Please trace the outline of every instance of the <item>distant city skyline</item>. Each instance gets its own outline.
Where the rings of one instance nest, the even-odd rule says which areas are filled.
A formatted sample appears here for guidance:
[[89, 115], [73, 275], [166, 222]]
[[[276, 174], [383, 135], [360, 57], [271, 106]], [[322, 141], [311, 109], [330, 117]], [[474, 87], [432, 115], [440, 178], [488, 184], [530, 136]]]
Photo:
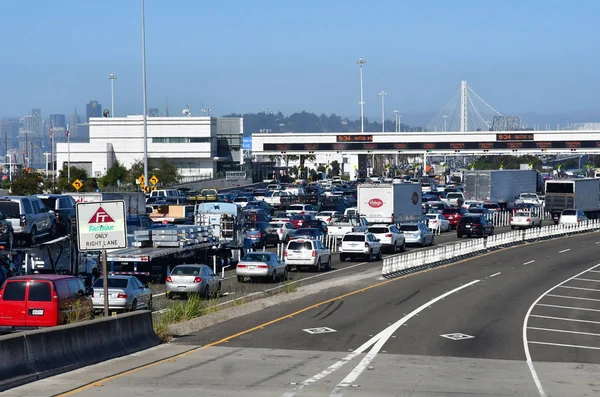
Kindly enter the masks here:
[[[398, 108], [407, 124], [427, 124], [425, 115], [437, 113], [457, 90], [461, 80], [467, 80], [486, 101], [505, 115], [520, 115], [527, 124], [527, 113], [565, 118], [562, 123], [597, 120], [596, 99], [600, 86], [596, 70], [600, 55], [594, 51], [597, 32], [595, 17], [600, 9], [600, 2], [581, 0], [576, 7], [568, 3], [531, 0], [524, 3], [514, 0], [493, 3], [470, 0], [459, 1], [399, 2], [376, 0], [367, 4], [357, 0], [291, 3], [266, 0], [256, 3], [241, 1], [204, 3], [187, 0], [177, 4], [148, 0], [146, 6], [148, 81], [148, 105], [163, 111], [166, 97], [175, 116], [188, 104], [194, 116], [209, 107], [215, 115], [263, 111], [268, 108], [288, 114], [304, 110], [316, 113], [332, 113], [355, 119], [360, 116], [357, 58], [364, 58], [365, 115], [373, 120], [380, 119], [379, 91], [386, 90], [386, 118], [394, 119], [393, 110]], [[105, 0], [101, 3], [61, 0], [61, 7], [42, 1], [31, 7], [27, 2], [11, 2], [3, 5], [3, 23], [0, 27], [3, 51], [20, 55], [0, 64], [0, 117], [23, 117], [32, 107], [43, 109], [44, 118], [51, 114], [67, 114], [94, 99], [110, 110], [111, 96], [109, 74], [115, 73], [115, 117], [141, 113], [140, 1]]]

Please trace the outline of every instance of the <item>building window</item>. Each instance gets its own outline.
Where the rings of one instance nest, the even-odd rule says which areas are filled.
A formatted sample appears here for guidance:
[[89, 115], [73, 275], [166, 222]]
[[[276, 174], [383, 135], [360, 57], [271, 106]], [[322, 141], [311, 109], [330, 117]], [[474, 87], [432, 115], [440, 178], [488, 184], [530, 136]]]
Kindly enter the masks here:
[[152, 137], [152, 143], [211, 143], [211, 138], [209, 137]]

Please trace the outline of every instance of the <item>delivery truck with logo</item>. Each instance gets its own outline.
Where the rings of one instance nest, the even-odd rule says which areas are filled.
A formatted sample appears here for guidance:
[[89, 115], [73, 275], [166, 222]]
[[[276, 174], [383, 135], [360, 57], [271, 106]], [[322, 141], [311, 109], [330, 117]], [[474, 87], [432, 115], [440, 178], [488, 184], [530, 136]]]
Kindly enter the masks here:
[[408, 183], [395, 183], [393, 184], [383, 184], [373, 185], [367, 184], [359, 185], [357, 191], [357, 205], [359, 214], [372, 224], [378, 223], [393, 224], [397, 224], [405, 222], [413, 222], [422, 220], [423, 215], [421, 205], [421, 185]]

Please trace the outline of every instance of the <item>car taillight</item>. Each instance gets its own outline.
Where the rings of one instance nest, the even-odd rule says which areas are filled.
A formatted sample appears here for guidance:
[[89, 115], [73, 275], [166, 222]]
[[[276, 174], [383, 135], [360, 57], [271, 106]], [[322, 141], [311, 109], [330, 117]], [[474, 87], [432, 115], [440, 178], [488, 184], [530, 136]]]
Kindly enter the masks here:
[[390, 234], [386, 234], [385, 237], [392, 237], [392, 236], [391, 232]]
[[475, 224], [472, 226], [481, 226], [481, 224]]
[[302, 211], [298, 214], [303, 215], [305, 214], [304, 211]]
[[172, 278], [169, 276], [167, 276], [165, 281], [168, 282], [172, 282]]
[[261, 269], [269, 268], [268, 267], [268, 265], [263, 264], [256, 266]]
[[365, 242], [365, 247], [369, 247], [369, 243], [367, 242]]
[[289, 256], [288, 255], [287, 249], [286, 252], [285, 250], [283, 256], [285, 257]]
[[262, 233], [260, 232], [258, 232], [257, 235], [257, 237], [260, 237], [258, 238], [262, 237]]
[[331, 221], [331, 217], [329, 217], [328, 219], [327, 217], [327, 222], [330, 222]]
[[355, 232], [354, 226], [351, 230], [351, 232]]
[[21, 227], [25, 227], [26, 225], [26, 215], [20, 215], [20, 225]]
[[511, 217], [510, 220], [510, 222], [513, 222], [513, 217]]
[[127, 294], [125, 293], [119, 293], [117, 296], [117, 298], [121, 298], [125, 299], [127, 298]]
[[244, 264], [239, 264], [238, 263], [237, 268], [246, 268], [246, 265]]
[[531, 222], [531, 220], [532, 219], [528, 218], [527, 217], [526, 222]]
[[312, 257], [316, 257], [317, 253], [316, 250], [313, 250], [312, 253]]
[[56, 211], [55, 216], [56, 221], [60, 220], [59, 219], [59, 213], [57, 212]]
[[193, 281], [194, 283], [198, 283], [202, 282], [202, 278], [200, 277], [195, 277]]
[[581, 222], [582, 220], [581, 219], [577, 219], [577, 222]]

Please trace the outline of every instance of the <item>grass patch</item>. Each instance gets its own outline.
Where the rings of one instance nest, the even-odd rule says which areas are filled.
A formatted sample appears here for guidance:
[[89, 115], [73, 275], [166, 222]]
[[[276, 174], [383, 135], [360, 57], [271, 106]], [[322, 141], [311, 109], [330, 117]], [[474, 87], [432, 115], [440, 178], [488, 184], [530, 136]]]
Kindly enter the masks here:
[[282, 289], [284, 293], [288, 294], [290, 293], [297, 292], [297, 291], [299, 287], [299, 283], [293, 281], [295, 280], [299, 280], [298, 273], [297, 271], [294, 280], [290, 280], [289, 279], [285, 281]]
[[199, 294], [190, 294], [186, 300], [175, 301], [168, 311], [160, 314], [153, 324], [154, 330], [156, 334], [163, 343], [167, 342], [172, 339], [172, 335], [169, 330], [169, 325], [180, 323], [212, 313], [216, 312], [218, 303], [216, 299], [204, 300]]

